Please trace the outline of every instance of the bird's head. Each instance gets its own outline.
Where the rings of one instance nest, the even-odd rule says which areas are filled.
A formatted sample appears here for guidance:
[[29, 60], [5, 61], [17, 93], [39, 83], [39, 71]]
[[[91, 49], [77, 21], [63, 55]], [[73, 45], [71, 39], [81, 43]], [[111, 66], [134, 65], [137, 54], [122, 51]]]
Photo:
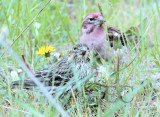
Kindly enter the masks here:
[[[91, 13], [87, 15], [84, 19], [82, 25], [83, 26], [87, 24], [98, 26], [102, 26], [106, 21], [102, 16], [100, 13]], [[85, 28], [85, 27], [84, 26], [84, 28]]]
[[90, 60], [90, 51], [88, 47], [86, 46], [88, 45], [82, 44], [78, 44], [74, 46], [69, 53], [69, 57], [70, 61], [74, 61], [73, 60], [77, 62], [89, 62]]
[[105, 24], [106, 20], [104, 19], [100, 13], [91, 13], [89, 14], [85, 17], [81, 26], [81, 37], [84, 33], [84, 35], [88, 35], [92, 34], [93, 35], [97, 35], [98, 32], [98, 34], [103, 33], [105, 33]]

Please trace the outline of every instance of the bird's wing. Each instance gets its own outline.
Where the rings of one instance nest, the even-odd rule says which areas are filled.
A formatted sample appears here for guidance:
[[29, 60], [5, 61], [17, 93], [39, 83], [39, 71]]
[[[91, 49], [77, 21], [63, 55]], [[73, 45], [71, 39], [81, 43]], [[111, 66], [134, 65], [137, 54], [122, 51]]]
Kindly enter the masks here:
[[[131, 33], [128, 31], [127, 31], [124, 33], [119, 30], [119, 29], [109, 26], [107, 26], [107, 32], [108, 32], [107, 36], [107, 40], [109, 40], [110, 46], [113, 47], [116, 45], [119, 45], [115, 43], [119, 43], [120, 41], [120, 45], [121, 45], [125, 46], [127, 43], [127, 38], [131, 44], [136, 45], [134, 44], [138, 43], [139, 38], [138, 37], [136, 34], [132, 33]], [[134, 29], [136, 30], [135, 27]], [[132, 29], [131, 27], [130, 29]]]
[[112, 37], [108, 39], [111, 40], [114, 38], [120, 37], [122, 34], [122, 32], [118, 29], [114, 27], [110, 26], [107, 26], [108, 37]]
[[57, 62], [55, 70], [55, 75], [54, 84], [55, 86], [64, 84], [64, 85], [73, 77], [73, 73], [72, 69], [71, 64], [68, 60], [68, 58], [64, 58], [66, 59], [63, 59], [58, 62]]
[[125, 43], [127, 43], [124, 33], [122, 32], [118, 29], [111, 26], [107, 26], [107, 34], [108, 32], [107, 36], [107, 40], [109, 40], [110, 46], [113, 47], [113, 43], [116, 43], [114, 42], [118, 43], [119, 39], [122, 46], [123, 45], [124, 47]]

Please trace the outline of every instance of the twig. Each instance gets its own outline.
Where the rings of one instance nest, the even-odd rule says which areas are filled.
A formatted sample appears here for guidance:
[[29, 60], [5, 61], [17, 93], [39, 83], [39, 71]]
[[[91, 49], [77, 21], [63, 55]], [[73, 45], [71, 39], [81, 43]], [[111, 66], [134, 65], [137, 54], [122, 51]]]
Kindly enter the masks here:
[[34, 72], [30, 67], [28, 63], [26, 61], [24, 55], [22, 55], [22, 58], [28, 69], [34, 74]]
[[[119, 57], [118, 55], [118, 61], [117, 59], [118, 63], [117, 66], [118, 64], [117, 71], [119, 71], [119, 67], [120, 65], [119, 60], [120, 62]], [[119, 73], [117, 73], [117, 82], [119, 86]]]
[[13, 47], [13, 45], [21, 36], [30, 26], [36, 19], [44, 9], [50, 2], [52, 0], [49, 0], [44, 6], [36, 15], [31, 21], [19, 35], [12, 43], [2, 54], [1, 57], [4, 55], [5, 51], [7, 51], [12, 45]]
[[101, 7], [99, 3], [98, 2], [98, 7], [101, 14], [103, 16], [102, 8]]
[[77, 104], [75, 95], [72, 88], [71, 89], [72, 95], [76, 104]]

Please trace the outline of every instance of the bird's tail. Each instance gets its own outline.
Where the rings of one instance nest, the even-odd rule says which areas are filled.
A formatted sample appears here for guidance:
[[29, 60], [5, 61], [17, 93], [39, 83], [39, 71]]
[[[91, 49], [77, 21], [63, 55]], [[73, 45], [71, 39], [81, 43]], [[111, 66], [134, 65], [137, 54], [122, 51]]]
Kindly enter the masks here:
[[140, 41], [139, 36], [128, 33], [129, 34], [126, 34], [127, 39], [127, 43], [131, 44], [132, 45], [136, 46], [139, 42]]
[[29, 79], [15, 81], [11, 82], [10, 86], [12, 90], [13, 89], [19, 87], [21, 87], [25, 89], [32, 89], [37, 87], [37, 86], [32, 80], [28, 78]]
[[[134, 46], [138, 46], [138, 45], [140, 41], [141, 36], [140, 33], [141, 28], [141, 24], [138, 25], [134, 27], [131, 27], [124, 33], [126, 36], [130, 44], [133, 44]], [[145, 18], [143, 21], [144, 25], [143, 23], [143, 29], [146, 29], [148, 18]], [[149, 45], [150, 47], [154, 47], [154, 45], [150, 39], [149, 40]]]
[[[148, 24], [149, 20], [148, 16], [147, 18], [146, 16], [142, 21], [141, 23], [136, 26], [133, 26], [128, 29], [124, 34], [125, 34], [131, 44], [136, 45], [140, 42], [141, 34], [140, 36], [141, 29], [145, 29], [143, 30], [147, 29]], [[153, 46], [152, 42], [150, 41], [149, 43], [151, 47]], [[141, 24], [142, 22], [143, 24], [144, 25]]]
[[[34, 81], [28, 78], [28, 79], [16, 81], [10, 83], [10, 87], [11, 89], [20, 88], [30, 90], [35, 90], [41, 92], [41, 91], [38, 86], [34, 83]], [[46, 86], [45, 82], [41, 82], [45, 88], [46, 89], [48, 90], [46, 91], [51, 91], [52, 89], [52, 93], [55, 94], [56, 90], [56, 87], [52, 87], [52, 86], [47, 84]]]

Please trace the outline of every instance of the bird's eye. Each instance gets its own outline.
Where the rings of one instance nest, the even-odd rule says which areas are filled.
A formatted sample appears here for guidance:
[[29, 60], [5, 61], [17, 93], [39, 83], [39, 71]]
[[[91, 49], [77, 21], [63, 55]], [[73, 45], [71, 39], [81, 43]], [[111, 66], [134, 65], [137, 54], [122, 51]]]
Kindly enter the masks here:
[[90, 21], [94, 21], [96, 19], [94, 18], [89, 18]]
[[77, 50], [77, 48], [75, 47], [72, 49]]

